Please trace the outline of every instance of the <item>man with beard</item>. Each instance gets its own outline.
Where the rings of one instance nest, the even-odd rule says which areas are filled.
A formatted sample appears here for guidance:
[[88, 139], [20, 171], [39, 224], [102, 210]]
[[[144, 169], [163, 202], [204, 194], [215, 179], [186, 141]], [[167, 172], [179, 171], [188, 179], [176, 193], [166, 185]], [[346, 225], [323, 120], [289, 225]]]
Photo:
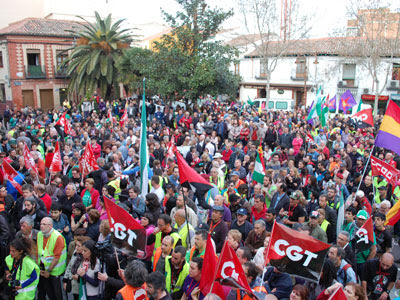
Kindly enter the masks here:
[[189, 265], [185, 259], [186, 249], [182, 246], [177, 246], [172, 253], [171, 256], [167, 257], [165, 261], [165, 273], [166, 275], [165, 284], [167, 292], [171, 293], [171, 299], [181, 299], [183, 292], [183, 284], [186, 277], [189, 273]]
[[384, 253], [380, 259], [377, 258], [369, 260], [365, 263], [364, 270], [361, 277], [362, 281], [362, 286], [365, 291], [370, 299], [375, 300], [384, 300], [389, 299], [390, 292], [393, 287], [396, 280], [397, 274], [397, 268], [394, 264], [394, 259], [393, 255], [389, 253]]
[[30, 198], [25, 199], [24, 204], [25, 208], [23, 214], [24, 216], [28, 215], [32, 218], [34, 222], [34, 226], [33, 227], [38, 230], [40, 229], [40, 223], [43, 218], [46, 217], [46, 213], [39, 209], [38, 206], [37, 201], [32, 197], [28, 197]]
[[165, 276], [159, 272], [155, 272], [147, 275], [146, 280], [146, 290], [149, 300], [172, 300], [170, 294], [166, 291]]

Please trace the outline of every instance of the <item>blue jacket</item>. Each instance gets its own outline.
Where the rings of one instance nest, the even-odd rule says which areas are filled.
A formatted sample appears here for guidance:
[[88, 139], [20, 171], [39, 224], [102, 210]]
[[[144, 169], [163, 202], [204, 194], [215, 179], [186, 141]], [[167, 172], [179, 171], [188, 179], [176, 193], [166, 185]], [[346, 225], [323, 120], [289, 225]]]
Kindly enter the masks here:
[[[274, 272], [274, 267], [268, 267], [268, 268], [264, 276], [263, 281], [268, 283], [263, 284], [265, 285], [264, 286], [268, 292], [268, 294], [272, 294], [274, 295], [279, 299], [285, 298], [289, 298], [293, 287], [291, 279], [289, 275], [285, 273], [282, 273]], [[271, 291], [276, 288], [276, 292], [271, 292]]]

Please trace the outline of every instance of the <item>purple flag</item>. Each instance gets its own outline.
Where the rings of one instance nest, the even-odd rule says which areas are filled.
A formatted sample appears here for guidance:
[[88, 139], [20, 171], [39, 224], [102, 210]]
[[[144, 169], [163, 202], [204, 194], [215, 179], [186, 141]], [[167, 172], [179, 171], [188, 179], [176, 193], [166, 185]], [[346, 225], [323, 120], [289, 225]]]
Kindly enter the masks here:
[[346, 91], [341, 97], [339, 103], [339, 110], [343, 111], [343, 113], [345, 113], [357, 104], [350, 90], [346, 90]]
[[336, 94], [334, 97], [329, 100], [329, 105], [328, 107], [330, 111], [336, 111]]

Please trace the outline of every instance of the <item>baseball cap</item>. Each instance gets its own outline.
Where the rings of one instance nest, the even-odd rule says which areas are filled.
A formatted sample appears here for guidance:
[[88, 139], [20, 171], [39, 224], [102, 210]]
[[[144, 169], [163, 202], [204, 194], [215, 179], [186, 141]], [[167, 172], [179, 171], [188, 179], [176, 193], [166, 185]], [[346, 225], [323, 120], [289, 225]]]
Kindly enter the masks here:
[[208, 231], [209, 231], [209, 225], [205, 223], [201, 223], [196, 227], [196, 231], [202, 229]]
[[319, 217], [319, 212], [317, 211], [312, 211], [310, 215], [310, 218], [314, 218], [318, 219]]
[[233, 171], [233, 173], [232, 171], [230, 175], [232, 176], [236, 176], [234, 175], [239, 176], [240, 176], [240, 173], [237, 171]]
[[213, 210], [217, 211], [224, 212], [224, 207], [220, 206], [213, 206]]
[[217, 153], [212, 157], [215, 158], [222, 158], [223, 157], [221, 153]]
[[298, 193], [297, 195], [296, 191], [295, 191], [291, 193], [290, 198], [298, 200], [299, 198]]
[[237, 212], [237, 214], [243, 215], [247, 215], [248, 213], [246, 209], [242, 207], [243, 208], [240, 208]]
[[365, 210], [361, 210], [357, 213], [356, 217], [362, 219], [367, 220], [369, 216], [367, 212]]
[[386, 190], [387, 189], [386, 186], [381, 186], [377, 189], [382, 190]]
[[335, 154], [334, 156], [335, 158], [339, 158], [340, 160], [341, 156], [339, 154]]
[[336, 172], [336, 177], [341, 178], [339, 179], [343, 179], [344, 178], [342, 173], [338, 172], [337, 174]]

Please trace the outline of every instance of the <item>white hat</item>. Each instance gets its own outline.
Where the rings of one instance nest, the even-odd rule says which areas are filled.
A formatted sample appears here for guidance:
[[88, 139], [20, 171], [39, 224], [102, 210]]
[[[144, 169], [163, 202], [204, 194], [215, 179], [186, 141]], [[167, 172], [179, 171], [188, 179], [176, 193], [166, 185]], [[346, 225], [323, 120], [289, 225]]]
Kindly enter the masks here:
[[217, 158], [222, 158], [223, 157], [222, 154], [218, 153], [217, 153], [212, 157], [216, 159]]
[[365, 195], [363, 191], [362, 190], [358, 190], [356, 193], [356, 197], [364, 197]]

